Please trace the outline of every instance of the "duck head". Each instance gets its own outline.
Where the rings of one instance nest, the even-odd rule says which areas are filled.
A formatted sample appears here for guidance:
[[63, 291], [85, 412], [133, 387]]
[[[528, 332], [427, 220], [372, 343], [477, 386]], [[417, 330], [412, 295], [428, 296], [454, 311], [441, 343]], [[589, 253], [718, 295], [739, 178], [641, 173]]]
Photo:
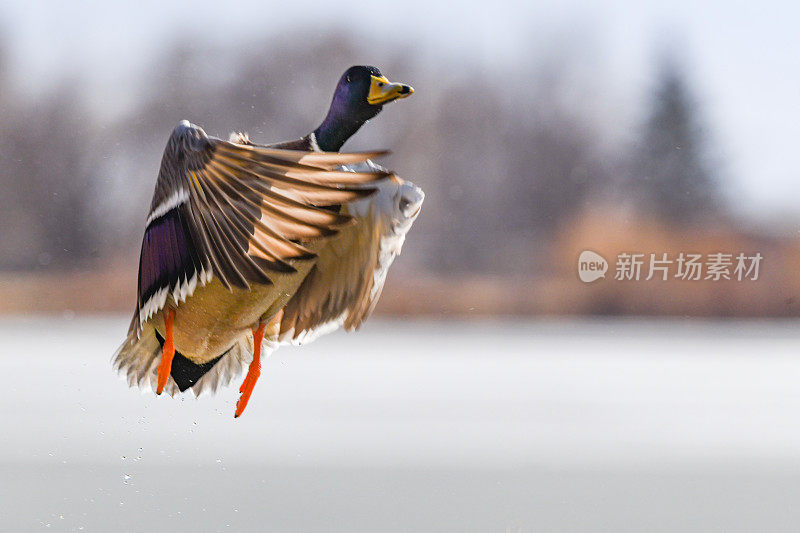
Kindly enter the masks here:
[[378, 114], [385, 104], [411, 95], [414, 91], [412, 87], [406, 84], [390, 82], [375, 66], [352, 66], [344, 73], [337, 84], [328, 114], [323, 122], [314, 132], [318, 146], [325, 151], [338, 151], [342, 146], [364, 123]]

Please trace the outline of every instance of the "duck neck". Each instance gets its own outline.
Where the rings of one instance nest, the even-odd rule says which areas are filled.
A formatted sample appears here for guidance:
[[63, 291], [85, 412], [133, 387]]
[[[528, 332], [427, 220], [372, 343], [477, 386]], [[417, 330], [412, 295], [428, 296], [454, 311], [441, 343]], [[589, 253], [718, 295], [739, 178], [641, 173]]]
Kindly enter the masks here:
[[314, 132], [317, 143], [321, 150], [335, 152], [339, 151], [343, 145], [351, 136], [355, 134], [365, 121], [345, 118], [336, 113], [332, 108], [324, 121]]
[[318, 146], [322, 151], [338, 152], [347, 140], [358, 131], [358, 129], [365, 123], [362, 121], [346, 119], [329, 114], [320, 126], [314, 132]]

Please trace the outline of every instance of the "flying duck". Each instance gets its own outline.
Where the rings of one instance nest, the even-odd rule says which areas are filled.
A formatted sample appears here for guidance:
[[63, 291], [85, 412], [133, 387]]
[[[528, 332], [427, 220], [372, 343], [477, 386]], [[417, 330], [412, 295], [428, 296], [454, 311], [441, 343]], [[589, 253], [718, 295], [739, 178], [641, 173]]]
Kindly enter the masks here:
[[[414, 92], [408, 85], [390, 83], [375, 67], [352, 67], [340, 78], [326, 119], [317, 129], [299, 140], [269, 145], [256, 145], [239, 133], [227, 141], [208, 136], [201, 128], [183, 120], [174, 130], [165, 149], [145, 230], [140, 259], [137, 304], [127, 337], [114, 356], [114, 366], [133, 385], [173, 395], [191, 388], [196, 394], [228, 383], [249, 360], [249, 369], [234, 416], [242, 415], [260, 373], [260, 356], [266, 332], [269, 339], [297, 337], [310, 322], [298, 322], [298, 311], [314, 305], [301, 296], [287, 313], [283, 313], [332, 239], [361, 225], [357, 206], [374, 197], [384, 199], [392, 195], [400, 213], [412, 214], [409, 205], [419, 206], [421, 192], [370, 161], [386, 152], [336, 153], [345, 141], [389, 102]], [[373, 302], [376, 295], [370, 288], [367, 301]], [[308, 281], [306, 292], [320, 283]], [[284, 317], [293, 325], [282, 329]]]

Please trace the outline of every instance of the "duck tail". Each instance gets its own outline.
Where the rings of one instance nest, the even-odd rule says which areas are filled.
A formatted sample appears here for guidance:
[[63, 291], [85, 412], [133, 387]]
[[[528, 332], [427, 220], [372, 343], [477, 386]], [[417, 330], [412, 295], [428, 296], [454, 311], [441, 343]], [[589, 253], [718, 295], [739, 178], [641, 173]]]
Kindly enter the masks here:
[[[190, 388], [196, 397], [206, 392], [213, 394], [221, 387], [227, 386], [235, 378], [240, 376], [253, 359], [253, 334], [249, 333], [237, 341], [229, 350], [214, 360], [199, 365], [194, 363], [176, 351], [171, 371], [171, 376], [164, 390], [171, 397]], [[130, 387], [137, 387], [144, 391], [151, 390], [156, 392], [158, 377], [158, 366], [162, 353], [163, 339], [150, 324], [145, 324], [139, 337], [134, 333], [130, 334], [115, 353], [113, 363], [114, 368], [121, 376], [125, 377]], [[262, 345], [262, 360], [279, 346], [277, 338], [264, 338]]]
[[[156, 335], [155, 328], [147, 323], [142, 329], [141, 334], [137, 336], [136, 331], [130, 332], [125, 340], [115, 353], [113, 359], [113, 367], [121, 376], [125, 377], [130, 387], [137, 387], [144, 391], [150, 389], [156, 391], [158, 377], [157, 370], [161, 355], [161, 344]], [[177, 389], [174, 382], [170, 382], [167, 387], [168, 394], [173, 395]]]

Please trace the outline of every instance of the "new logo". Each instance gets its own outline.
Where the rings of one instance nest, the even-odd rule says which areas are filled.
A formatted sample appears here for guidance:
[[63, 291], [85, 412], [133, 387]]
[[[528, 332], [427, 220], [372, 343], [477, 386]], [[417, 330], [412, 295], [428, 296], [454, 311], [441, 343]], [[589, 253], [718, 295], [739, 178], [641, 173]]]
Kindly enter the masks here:
[[586, 250], [580, 253], [578, 260], [578, 276], [582, 282], [589, 283], [601, 278], [605, 278], [605, 274], [608, 269], [608, 262], [600, 255], [590, 250]]

